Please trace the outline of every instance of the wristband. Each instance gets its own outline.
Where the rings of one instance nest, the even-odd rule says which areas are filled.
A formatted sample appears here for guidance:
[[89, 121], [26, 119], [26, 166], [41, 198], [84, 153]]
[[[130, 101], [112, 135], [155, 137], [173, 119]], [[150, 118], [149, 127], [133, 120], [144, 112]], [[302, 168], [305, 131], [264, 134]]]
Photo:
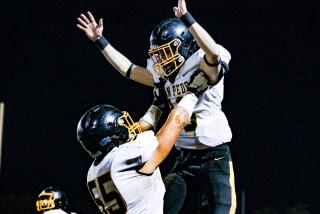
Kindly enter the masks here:
[[158, 122], [162, 114], [162, 110], [157, 106], [153, 105], [151, 105], [148, 110], [142, 118], [139, 119], [142, 120], [148, 123], [153, 126], [154, 130], [155, 129]]
[[94, 42], [100, 51], [101, 51], [107, 46], [110, 44], [104, 36], [101, 36], [99, 39]]
[[130, 79], [131, 72], [134, 65], [132, 62], [128, 69], [125, 76], [126, 76], [127, 79]]
[[186, 13], [180, 18], [181, 20], [187, 27], [188, 28], [197, 21], [193, 18], [193, 16], [188, 12]]

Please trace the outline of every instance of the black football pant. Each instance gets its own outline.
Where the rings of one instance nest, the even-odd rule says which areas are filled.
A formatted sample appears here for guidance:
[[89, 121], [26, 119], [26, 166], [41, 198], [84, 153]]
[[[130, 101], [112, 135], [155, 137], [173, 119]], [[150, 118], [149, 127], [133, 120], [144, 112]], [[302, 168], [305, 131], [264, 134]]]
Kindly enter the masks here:
[[182, 149], [176, 158], [176, 162], [172, 170], [164, 179], [166, 190], [164, 201], [164, 214], [174, 214], [178, 213], [183, 214], [211, 213], [218, 214], [224, 214], [235, 213], [236, 203], [233, 168], [229, 148], [227, 144], [224, 144], [219, 146], [208, 149], [200, 150], [190, 150]]

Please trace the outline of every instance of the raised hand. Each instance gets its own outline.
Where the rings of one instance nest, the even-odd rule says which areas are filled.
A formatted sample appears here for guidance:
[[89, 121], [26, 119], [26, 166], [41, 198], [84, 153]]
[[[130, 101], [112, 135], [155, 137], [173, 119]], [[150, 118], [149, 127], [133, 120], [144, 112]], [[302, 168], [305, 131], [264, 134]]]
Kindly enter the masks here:
[[87, 16], [83, 14], [80, 14], [80, 17], [77, 18], [78, 22], [77, 26], [80, 30], [84, 31], [87, 36], [90, 40], [94, 41], [98, 39], [102, 36], [103, 28], [103, 22], [102, 18], [100, 19], [98, 25], [95, 20], [95, 19], [91, 13], [91, 12], [87, 11]]
[[186, 3], [185, 0], [178, 0], [178, 5], [177, 7], [173, 7], [173, 11], [174, 11], [176, 17], [179, 18], [185, 14], [186, 13], [187, 13]]

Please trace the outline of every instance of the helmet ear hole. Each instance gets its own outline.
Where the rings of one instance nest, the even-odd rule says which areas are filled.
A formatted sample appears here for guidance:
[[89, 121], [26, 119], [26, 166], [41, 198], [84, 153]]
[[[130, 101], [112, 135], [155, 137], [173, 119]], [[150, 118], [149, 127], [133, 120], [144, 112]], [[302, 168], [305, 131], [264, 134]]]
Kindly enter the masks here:
[[108, 144], [112, 139], [111, 137], [108, 136], [104, 138], [99, 142], [100, 143], [98, 144], [102, 147]]

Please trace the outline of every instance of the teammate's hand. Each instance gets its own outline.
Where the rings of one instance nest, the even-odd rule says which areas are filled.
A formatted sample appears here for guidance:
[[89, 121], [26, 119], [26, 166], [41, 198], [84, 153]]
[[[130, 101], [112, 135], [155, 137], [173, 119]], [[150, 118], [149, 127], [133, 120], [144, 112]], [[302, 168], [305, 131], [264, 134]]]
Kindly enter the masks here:
[[77, 19], [79, 23], [78, 22], [77, 26], [80, 30], [84, 31], [87, 36], [90, 40], [94, 41], [98, 39], [102, 36], [103, 28], [103, 22], [102, 18], [100, 19], [98, 25], [95, 20], [95, 19], [92, 14], [88, 11], [87, 14], [87, 16], [83, 14], [80, 14], [80, 17]]
[[162, 79], [161, 78], [159, 83], [155, 83], [155, 87], [153, 91], [154, 98], [153, 105], [155, 105], [159, 107], [159, 108], [163, 110], [167, 108], [169, 108], [169, 103], [166, 92], [164, 87], [165, 83], [166, 82]]
[[209, 81], [206, 75], [203, 71], [199, 70], [198, 70], [191, 76], [187, 89], [187, 91], [193, 93], [198, 97], [207, 89], [209, 85]]
[[177, 7], [173, 7], [173, 11], [174, 11], [176, 17], [179, 18], [185, 14], [186, 13], [187, 13], [186, 3], [185, 0], [178, 0], [178, 5]]

